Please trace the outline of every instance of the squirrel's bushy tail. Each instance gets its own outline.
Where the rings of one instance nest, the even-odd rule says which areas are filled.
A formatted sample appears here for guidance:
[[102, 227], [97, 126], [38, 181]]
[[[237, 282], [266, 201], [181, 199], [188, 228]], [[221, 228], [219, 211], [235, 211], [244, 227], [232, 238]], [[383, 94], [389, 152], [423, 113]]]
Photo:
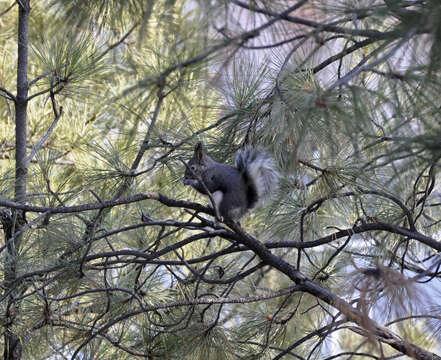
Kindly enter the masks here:
[[238, 151], [236, 156], [235, 163], [236, 168], [242, 173], [243, 173], [250, 188], [248, 192], [249, 208], [253, 207], [266, 201], [277, 192], [279, 179], [280, 175], [277, 169], [276, 163], [271, 155], [265, 151], [248, 146]]

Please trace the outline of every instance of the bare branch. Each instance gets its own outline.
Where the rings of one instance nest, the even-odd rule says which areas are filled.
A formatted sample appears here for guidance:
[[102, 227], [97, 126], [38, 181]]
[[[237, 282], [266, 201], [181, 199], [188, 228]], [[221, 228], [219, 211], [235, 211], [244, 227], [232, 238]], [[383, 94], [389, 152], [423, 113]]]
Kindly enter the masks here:
[[106, 54], [112, 50], [117, 47], [125, 41], [130, 35], [140, 24], [141, 23], [137, 22], [128, 30], [126, 34], [125, 34], [116, 42], [110, 45], [100, 56], [100, 58], [104, 57]]
[[7, 14], [17, 3], [16, 1], [13, 1], [11, 5], [4, 10], [4, 11], [0, 13], [0, 17], [1, 17]]
[[62, 105], [57, 111], [54, 95], [52, 91], [51, 93], [51, 99], [55, 116], [55, 118], [46, 133], [42, 138], [33, 148], [30, 154], [27, 159], [27, 164], [29, 165], [33, 158], [41, 147], [46, 141], [52, 133], [54, 130], [62, 114], [63, 109]]
[[291, 16], [287, 14], [283, 13], [277, 13], [273, 11], [258, 7], [253, 4], [248, 4], [242, 1], [238, 0], [232, 0], [232, 4], [233, 3], [238, 6], [246, 9], [252, 12], [255, 12], [267, 15], [273, 17], [277, 17], [290, 22], [297, 24], [305, 25], [317, 29], [317, 30], [350, 35], [355, 36], [361, 36], [366, 37], [373, 38], [377, 40], [395, 38], [396, 34], [393, 32], [382, 32], [375, 30], [367, 30], [351, 29], [329, 24], [324, 24], [315, 22], [307, 19]]
[[2, 87], [0, 87], [0, 92], [5, 92], [4, 93], [6, 94], [2, 94], [0, 93], [0, 97], [1, 96], [7, 99], [8, 100], [14, 101], [15, 103], [16, 99], [15, 96], [10, 92], [6, 89]]

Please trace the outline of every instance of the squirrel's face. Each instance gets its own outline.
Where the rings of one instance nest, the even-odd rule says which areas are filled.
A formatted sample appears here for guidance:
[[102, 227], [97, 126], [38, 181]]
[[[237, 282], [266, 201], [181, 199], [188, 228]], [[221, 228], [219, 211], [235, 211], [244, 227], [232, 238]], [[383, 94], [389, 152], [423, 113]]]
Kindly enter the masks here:
[[198, 142], [195, 147], [193, 156], [187, 164], [183, 180], [184, 185], [189, 185], [196, 186], [200, 183], [198, 179], [206, 168], [207, 166], [207, 156], [203, 148], [202, 143]]
[[184, 185], [197, 185], [198, 181], [198, 177], [200, 177], [201, 173], [201, 168], [202, 168], [199, 163], [198, 165], [196, 161], [193, 157], [187, 164], [183, 180], [182, 180]]

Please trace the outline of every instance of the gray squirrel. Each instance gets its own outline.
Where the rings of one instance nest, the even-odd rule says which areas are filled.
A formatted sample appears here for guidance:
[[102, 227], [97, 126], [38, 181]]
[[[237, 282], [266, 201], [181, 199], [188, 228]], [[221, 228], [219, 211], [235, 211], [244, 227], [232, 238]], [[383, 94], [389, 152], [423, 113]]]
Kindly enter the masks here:
[[206, 195], [210, 194], [216, 207], [217, 213], [221, 215], [221, 221], [226, 218], [237, 221], [250, 209], [263, 203], [273, 195], [278, 189], [279, 174], [274, 159], [265, 151], [248, 146], [238, 151], [235, 160], [235, 167], [217, 162], [208, 156], [201, 142], [198, 142], [194, 149], [194, 155], [186, 165], [185, 175], [182, 181], [186, 185], [190, 185], [200, 193]]

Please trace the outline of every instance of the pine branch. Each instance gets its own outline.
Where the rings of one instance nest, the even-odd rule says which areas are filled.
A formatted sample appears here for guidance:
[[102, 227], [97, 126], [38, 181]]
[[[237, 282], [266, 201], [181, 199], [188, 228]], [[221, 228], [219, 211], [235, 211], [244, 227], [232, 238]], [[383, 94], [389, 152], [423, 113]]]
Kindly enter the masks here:
[[184, 306], [208, 304], [228, 304], [247, 303], [259, 301], [276, 297], [282, 296], [288, 293], [292, 293], [297, 291], [297, 287], [291, 287], [275, 293], [261, 296], [254, 296], [246, 298], [223, 298], [213, 299], [203, 298], [187, 301], [173, 303], [154, 306], [144, 307], [118, 317], [107, 323], [107, 324], [91, 334], [86, 340], [81, 343], [73, 354], [71, 359], [74, 360], [79, 354], [80, 350], [96, 337], [106, 333], [107, 330], [116, 324], [120, 323], [137, 315], [161, 309], [180, 307]]
[[387, 223], [376, 222], [374, 223], [367, 223], [347, 229], [341, 230], [324, 237], [314, 240], [303, 242], [294, 242], [290, 241], [269, 243], [265, 244], [270, 248], [276, 248], [289, 247], [302, 249], [311, 248], [329, 243], [341, 238], [371, 231], [384, 231], [408, 237], [410, 239], [416, 240], [426, 245], [435, 250], [440, 251], [441, 249], [441, 242], [415, 231]]
[[52, 123], [46, 133], [42, 138], [32, 149], [31, 154], [28, 156], [27, 161], [28, 166], [29, 164], [33, 158], [44, 143], [47, 140], [54, 130], [62, 114], [63, 109], [62, 105], [58, 110], [57, 108], [55, 100], [55, 96], [53, 92], [51, 90], [51, 99], [53, 110], [55, 117], [54, 121]]
[[17, 3], [16, 1], [13, 1], [12, 4], [3, 11], [0, 13], [0, 17], [1, 17], [7, 14]]
[[[242, 1], [238, 0], [232, 0], [231, 2], [238, 6], [246, 9], [252, 12], [260, 13], [268, 16], [275, 17], [279, 17], [284, 20], [288, 21], [292, 23], [304, 25], [314, 28], [318, 31], [324, 31], [342, 34], [346, 34], [352, 36], [359, 36], [366, 37], [378, 40], [390, 39], [396, 37], [396, 35], [393, 31], [389, 32], [382, 32], [375, 30], [367, 30], [351, 29], [334, 25], [328, 24], [318, 23], [307, 19], [291, 16], [287, 14], [281, 13], [277, 13], [273, 11], [255, 6], [254, 4], [250, 5]], [[303, 1], [299, 1], [302, 5], [306, 2]]]
[[0, 95], [8, 100], [14, 101], [15, 103], [16, 99], [15, 96], [5, 88], [1, 87], [0, 88], [0, 92], [3, 92], [5, 93], [3, 94], [0, 93]]
[[108, 46], [108, 47], [101, 55], [101, 57], [103, 57], [112, 50], [122, 44], [140, 24], [139, 22], [136, 22], [118, 41]]

